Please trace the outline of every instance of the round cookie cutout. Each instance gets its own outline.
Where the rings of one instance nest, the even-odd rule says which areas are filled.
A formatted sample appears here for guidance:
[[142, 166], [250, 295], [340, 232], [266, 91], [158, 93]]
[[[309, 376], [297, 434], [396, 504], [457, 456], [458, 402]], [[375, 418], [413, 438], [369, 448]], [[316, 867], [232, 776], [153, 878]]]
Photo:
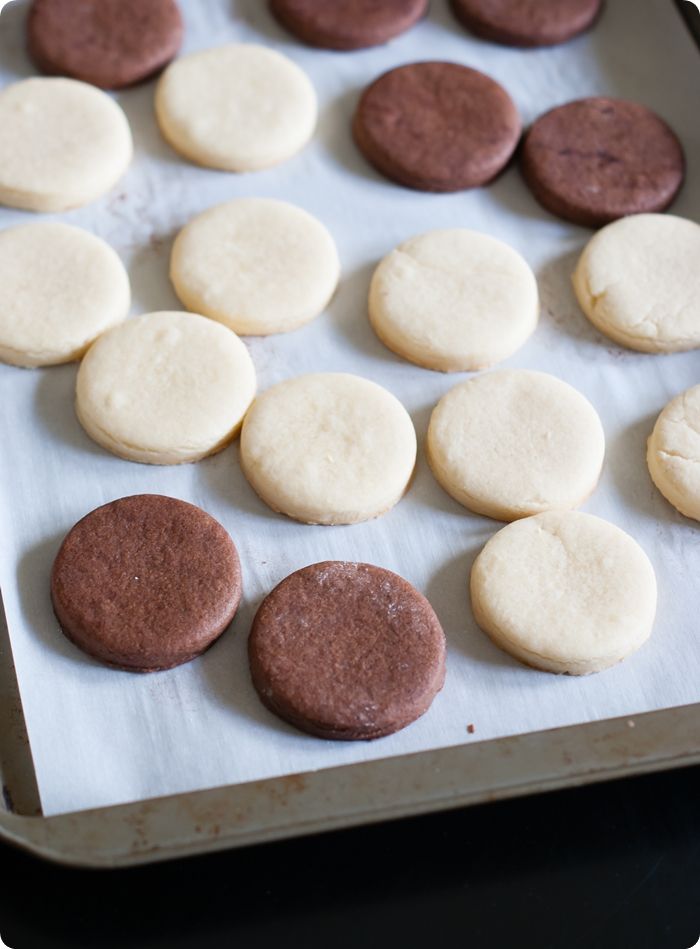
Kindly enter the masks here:
[[43, 72], [69, 76], [106, 89], [117, 89], [143, 81], [162, 69], [178, 52], [183, 38], [183, 22], [175, 0], [63, 0], [32, 0], [27, 23], [28, 48], [32, 59]]
[[203, 166], [235, 172], [255, 171], [276, 165], [290, 158], [305, 146], [312, 135], [316, 124], [317, 106], [315, 91], [305, 73], [289, 59], [276, 51], [255, 44], [230, 44], [179, 58], [166, 69], [158, 83], [155, 102], [157, 120], [163, 135], [173, 148], [186, 158]]
[[445, 637], [439, 622], [427, 599], [399, 575], [369, 564], [332, 561], [310, 565], [288, 576], [265, 598], [255, 617], [248, 644], [252, 681], [263, 703], [275, 714], [303, 731], [322, 738], [340, 740], [375, 739], [401, 730], [426, 712], [445, 679]]
[[6, 86], [0, 93], [0, 204], [39, 212], [61, 212], [90, 203], [109, 191], [127, 169], [132, 156], [132, 138], [127, 120], [119, 105], [104, 93], [85, 83], [63, 78], [32, 78]]
[[641, 104], [618, 99], [595, 97], [572, 102], [549, 111], [534, 123], [525, 136], [521, 152], [521, 168], [527, 184], [540, 204], [557, 216], [585, 226], [598, 227], [627, 215], [662, 211], [670, 205], [681, 187], [685, 174], [685, 159], [682, 145], [670, 127], [652, 111]]
[[436, 479], [453, 498], [470, 510], [496, 519], [509, 521], [551, 510], [566, 510], [578, 506], [592, 493], [598, 481], [604, 457], [605, 444], [603, 428], [595, 409], [575, 388], [548, 374], [526, 370], [502, 370], [478, 376], [454, 387], [439, 402], [431, 416], [426, 443], [427, 456]]
[[584, 313], [597, 329], [619, 344], [638, 351], [657, 353], [687, 350], [700, 346], [700, 226], [692, 221], [670, 215], [640, 214], [621, 219], [608, 225], [593, 236], [584, 249], [573, 276], [575, 294]]
[[76, 414], [87, 434], [103, 447], [124, 459], [153, 464], [173, 464], [196, 461], [221, 449], [238, 433], [244, 416], [254, 396], [256, 384], [254, 367], [244, 343], [230, 330], [200, 315], [178, 312], [156, 312], [131, 319], [98, 338], [80, 364], [76, 388]]
[[337, 287], [340, 266], [334, 241], [325, 227], [307, 212], [289, 203], [270, 199], [242, 198], [213, 207], [191, 220], [177, 236], [171, 256], [170, 275], [177, 295], [187, 308], [224, 323], [239, 334], [265, 335], [293, 330], [310, 321], [325, 308]]
[[657, 591], [654, 569], [639, 544], [619, 528], [595, 516], [577, 512], [548, 512], [507, 525], [489, 540], [472, 566], [470, 585], [472, 606], [476, 622], [501, 648], [530, 666], [550, 672], [582, 675], [597, 672], [614, 665], [641, 647], [651, 634], [656, 609]]
[[280, 24], [305, 43], [312, 46], [342, 51], [355, 50], [384, 44], [409, 29], [425, 15], [429, 0], [364, 0], [298, 0], [270, 0], [270, 9]]
[[130, 306], [130, 286], [127, 273], [117, 254], [109, 245], [87, 231], [58, 222], [42, 222], [0, 230], [0, 361], [27, 367], [53, 365], [78, 359], [99, 334], [126, 319]]
[[602, 6], [602, 0], [451, 0], [451, 6], [456, 16], [468, 30], [478, 36], [496, 43], [519, 47], [536, 47], [553, 45], [565, 42], [588, 29], [597, 17]]
[[529, 266], [513, 248], [490, 236], [465, 229], [434, 230], [407, 240], [381, 261], [372, 278], [369, 296], [369, 317], [376, 334], [392, 351], [418, 365], [441, 371], [465, 371], [485, 368], [510, 356], [527, 340], [536, 327], [539, 308], [537, 282]]
[[492, 180], [508, 163], [518, 143], [521, 127], [519, 115], [508, 93], [496, 81], [476, 70], [450, 62], [421, 62], [398, 67], [382, 75], [364, 91], [356, 110], [353, 123], [353, 134], [357, 146], [371, 164], [386, 177], [408, 187], [424, 191], [449, 192], [481, 186]]
[[54, 563], [51, 578], [51, 596], [56, 617], [66, 637], [82, 650], [105, 664], [126, 670], [142, 672], [162, 671], [192, 660], [211, 646], [233, 619], [242, 595], [241, 569], [235, 545], [222, 525], [200, 508], [177, 499], [155, 495], [137, 495], [110, 502], [82, 518], [66, 535]]
[[647, 463], [652, 480], [664, 497], [681, 513], [690, 518], [700, 521], [700, 384], [675, 397], [660, 413], [648, 442], [647, 451]]
[[303, 376], [277, 384], [257, 398], [245, 419], [241, 436], [241, 466], [248, 480], [258, 495], [274, 510], [306, 523], [321, 524], [349, 524], [371, 519], [385, 513], [399, 501], [407, 489], [416, 461], [416, 435], [410, 416], [396, 398], [380, 386], [361, 377], [342, 373], [320, 373]]

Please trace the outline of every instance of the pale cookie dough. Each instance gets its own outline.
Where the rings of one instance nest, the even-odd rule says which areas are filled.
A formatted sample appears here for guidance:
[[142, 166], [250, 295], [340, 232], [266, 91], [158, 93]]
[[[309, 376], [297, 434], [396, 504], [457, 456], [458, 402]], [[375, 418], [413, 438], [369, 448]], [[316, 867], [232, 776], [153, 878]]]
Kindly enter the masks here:
[[157, 312], [131, 319], [102, 336], [90, 349], [79, 368], [76, 391], [76, 413], [86, 432], [104, 448], [125, 459], [154, 464], [171, 464], [196, 461], [223, 448], [236, 434], [256, 391], [255, 371], [246, 347], [233, 332], [199, 315], [180, 312]]
[[385, 345], [399, 355], [423, 367], [447, 372], [481, 369], [505, 359], [523, 345], [536, 327], [539, 309], [537, 283], [526, 261], [511, 247], [488, 235], [464, 229], [445, 229], [431, 231], [407, 240], [381, 261], [372, 278], [369, 299], [369, 317], [375, 332]]
[[171, 256], [170, 275], [177, 295], [187, 308], [222, 322], [239, 334], [265, 335], [293, 330], [313, 319], [325, 308], [336, 288], [339, 276], [339, 260], [333, 239], [324, 226], [307, 212], [289, 203], [270, 199], [242, 198], [216, 206], [195, 217], [177, 236]]
[[60, 212], [90, 203], [109, 191], [126, 170], [132, 157], [132, 137], [127, 120], [120, 106], [103, 92], [86, 83], [64, 78], [31, 78], [9, 85], [0, 91], [0, 204], [41, 212]]
[[604, 457], [605, 443], [603, 428], [594, 408], [580, 392], [554, 376], [529, 370], [500, 370], [478, 376], [454, 387], [440, 401], [432, 413], [428, 431], [426, 450], [430, 465], [438, 481], [451, 496], [470, 510], [501, 520], [512, 520], [550, 510], [565, 510], [578, 506], [592, 493], [598, 481]]
[[79, 358], [97, 336], [126, 318], [130, 305], [130, 285], [126, 271], [115, 251], [102, 240], [84, 230], [57, 222], [42, 222], [0, 230], [0, 361], [27, 367], [59, 364]]
[[409, 415], [397, 399], [377, 384], [354, 375], [339, 373], [321, 373], [302, 376], [279, 384], [268, 390], [255, 401], [245, 420], [241, 436], [241, 466], [253, 489], [274, 510], [306, 523], [323, 524], [348, 524], [371, 519], [385, 512], [397, 503], [407, 489], [416, 461], [416, 435]]
[[179, 58], [166, 69], [158, 83], [155, 102], [157, 120], [163, 135], [173, 148], [189, 160], [208, 167], [236, 172], [253, 171], [273, 166], [292, 157], [308, 142], [314, 131], [317, 115], [316, 93], [306, 74], [288, 58], [269, 48], [251, 44], [230, 44]]
[[578, 512], [547, 512], [506, 526], [491, 538], [474, 562], [470, 583], [472, 606], [477, 624], [503, 649], [530, 666], [552, 672], [582, 675], [607, 669], [637, 650], [650, 637], [656, 609], [657, 591], [654, 570], [644, 551], [629, 535], [605, 520]]
[[700, 226], [692, 221], [666, 214], [639, 214], [620, 219], [606, 226], [591, 239], [581, 256], [573, 277], [575, 293], [586, 316], [602, 332], [623, 346], [645, 352], [672, 352], [700, 347]]
[[700, 384], [677, 396], [663, 409], [656, 422], [648, 442], [647, 461], [650, 474], [654, 483], [667, 500], [681, 513], [696, 520], [700, 520]]

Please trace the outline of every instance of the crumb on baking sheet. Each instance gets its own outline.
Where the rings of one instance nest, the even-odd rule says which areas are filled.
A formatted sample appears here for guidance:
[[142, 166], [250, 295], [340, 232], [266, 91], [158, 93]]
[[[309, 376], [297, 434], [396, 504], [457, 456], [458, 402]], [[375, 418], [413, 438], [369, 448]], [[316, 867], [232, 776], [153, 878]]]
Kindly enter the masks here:
[[468, 724], [466, 729], [469, 734], [474, 734], [475, 732], [475, 727], [473, 723], [469, 723], [471, 724]]

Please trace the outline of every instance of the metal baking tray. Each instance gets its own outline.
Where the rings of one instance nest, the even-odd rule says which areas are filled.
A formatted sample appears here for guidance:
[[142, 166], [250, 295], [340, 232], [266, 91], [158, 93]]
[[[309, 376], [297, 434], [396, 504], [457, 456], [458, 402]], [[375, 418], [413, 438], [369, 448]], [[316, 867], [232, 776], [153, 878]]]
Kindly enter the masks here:
[[[700, 763], [700, 704], [480, 742], [277, 778], [152, 799], [135, 803], [50, 817], [42, 816], [30, 748], [26, 733], [5, 619], [0, 624], [0, 767], [4, 797], [0, 811], [0, 839], [46, 859], [74, 866], [111, 867], [135, 865], [363, 824]], [[700, 13], [689, 0], [676, 1], [697, 41], [700, 37]]]

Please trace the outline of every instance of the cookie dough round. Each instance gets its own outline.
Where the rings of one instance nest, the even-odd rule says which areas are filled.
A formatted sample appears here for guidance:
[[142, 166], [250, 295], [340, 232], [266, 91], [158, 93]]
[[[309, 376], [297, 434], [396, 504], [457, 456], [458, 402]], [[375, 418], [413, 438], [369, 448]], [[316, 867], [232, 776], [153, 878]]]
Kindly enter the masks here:
[[265, 392], [255, 401], [244, 422], [241, 438], [241, 466], [254, 491], [274, 510], [306, 523], [321, 524], [348, 524], [368, 520], [386, 512], [398, 502], [407, 489], [416, 461], [416, 434], [410, 417], [398, 400], [382, 387], [361, 377], [342, 373], [320, 373], [306, 375], [280, 383]]
[[700, 520], [700, 384], [677, 396], [660, 413], [648, 442], [647, 453], [647, 463], [652, 480], [664, 497], [681, 513], [696, 520]]
[[42, 71], [52, 74], [66, 75], [106, 89], [115, 89], [141, 82], [160, 70], [177, 54], [183, 38], [183, 22], [175, 0], [41, 0], [32, 0], [27, 23], [28, 46], [31, 57]]
[[535, 328], [539, 312], [537, 282], [529, 266], [517, 252], [503, 242], [484, 234], [464, 229], [445, 229], [431, 231], [406, 241], [384, 258], [374, 273], [369, 293], [369, 317], [376, 334], [395, 353], [423, 367], [447, 372], [481, 369], [507, 358], [523, 345]]
[[650, 637], [656, 609], [657, 591], [654, 571], [644, 551], [629, 535], [605, 520], [579, 512], [547, 512], [506, 526], [491, 538], [478, 556], [471, 571], [471, 601], [476, 623], [504, 650], [530, 666], [552, 672], [582, 675], [607, 669], [635, 651]]
[[270, 9], [278, 21], [287, 29], [306, 44], [317, 47], [338, 50], [355, 50], [384, 44], [409, 29], [425, 15], [429, 0], [383, 0], [379, 3], [375, 0], [334, 0], [330, 3], [326, 0], [270, 0]]
[[39, 212], [61, 212], [90, 203], [109, 191], [125, 172], [132, 158], [132, 137], [126, 117], [117, 103], [104, 93], [85, 83], [63, 78], [32, 78], [6, 86], [0, 94], [0, 204]]
[[692, 221], [669, 215], [639, 214], [613, 222], [594, 235], [584, 249], [573, 276], [574, 290], [584, 313], [597, 329], [621, 345], [642, 352], [672, 352], [698, 348], [700, 342], [700, 226]]
[[454, 387], [439, 402], [431, 416], [426, 445], [428, 460], [437, 480], [452, 497], [472, 511], [501, 520], [508, 521], [551, 510], [566, 510], [578, 506], [592, 493], [598, 481], [604, 457], [605, 444], [603, 428], [595, 409], [576, 389], [550, 374], [526, 370], [502, 370], [478, 376]]
[[58, 222], [42, 222], [0, 230], [0, 361], [27, 367], [53, 365], [78, 359], [99, 334], [126, 319], [130, 306], [130, 286], [127, 273], [117, 254], [109, 245], [87, 231]]
[[478, 36], [497, 43], [519, 47], [536, 47], [553, 45], [565, 42], [589, 28], [597, 17], [602, 5], [602, 0], [451, 0], [452, 9], [457, 17], [468, 30]]
[[375, 739], [401, 730], [426, 712], [443, 685], [445, 676], [445, 635], [428, 600], [399, 575], [369, 564], [332, 561], [310, 565], [288, 576], [265, 598], [255, 617], [248, 644], [252, 681], [263, 703], [275, 714], [302, 730], [322, 738], [340, 740]]
[[313, 134], [316, 122], [317, 108], [315, 91], [305, 73], [288, 58], [269, 48], [252, 44], [231, 44], [179, 58], [167, 68], [158, 83], [155, 102], [157, 120], [163, 135], [173, 148], [186, 158], [203, 166], [235, 172], [255, 171], [276, 165], [290, 158], [305, 146]]
[[339, 277], [339, 260], [333, 239], [324, 226], [307, 212], [291, 204], [271, 199], [242, 198], [216, 206], [195, 217], [177, 236], [171, 256], [170, 275], [177, 295], [187, 308], [222, 322], [239, 334], [265, 335], [293, 330], [313, 319], [324, 309], [335, 291]]
[[172, 668], [199, 656], [219, 637], [234, 617], [242, 595], [241, 569], [235, 545], [222, 525], [200, 508], [175, 498], [153, 495], [138, 495], [115, 500], [91, 512], [76, 524], [64, 539], [53, 566], [51, 578], [51, 596], [56, 617], [66, 637], [88, 654], [108, 665], [135, 672], [149, 672]]
[[152, 464], [171, 464], [196, 461], [223, 448], [237, 433], [256, 390], [255, 371], [247, 349], [232, 331], [202, 316], [183, 312], [156, 312], [131, 319], [106, 333], [90, 348], [79, 369], [76, 390], [76, 414], [87, 434], [103, 447], [122, 458]]
[[662, 211], [670, 205], [681, 187], [685, 174], [685, 159], [682, 145], [670, 127], [651, 110], [640, 104], [618, 99], [595, 97], [572, 102], [549, 111], [538, 119], [526, 134], [521, 151], [521, 167], [526, 182], [540, 204], [555, 215], [583, 226], [598, 227], [627, 215]]
[[520, 117], [508, 93], [495, 81], [477, 70], [449, 62], [421, 62], [395, 68], [381, 76], [363, 92], [354, 117], [353, 134], [357, 146], [371, 164], [386, 177], [408, 187], [424, 191], [449, 192], [480, 186], [489, 182], [505, 167], [517, 146], [521, 130]]

